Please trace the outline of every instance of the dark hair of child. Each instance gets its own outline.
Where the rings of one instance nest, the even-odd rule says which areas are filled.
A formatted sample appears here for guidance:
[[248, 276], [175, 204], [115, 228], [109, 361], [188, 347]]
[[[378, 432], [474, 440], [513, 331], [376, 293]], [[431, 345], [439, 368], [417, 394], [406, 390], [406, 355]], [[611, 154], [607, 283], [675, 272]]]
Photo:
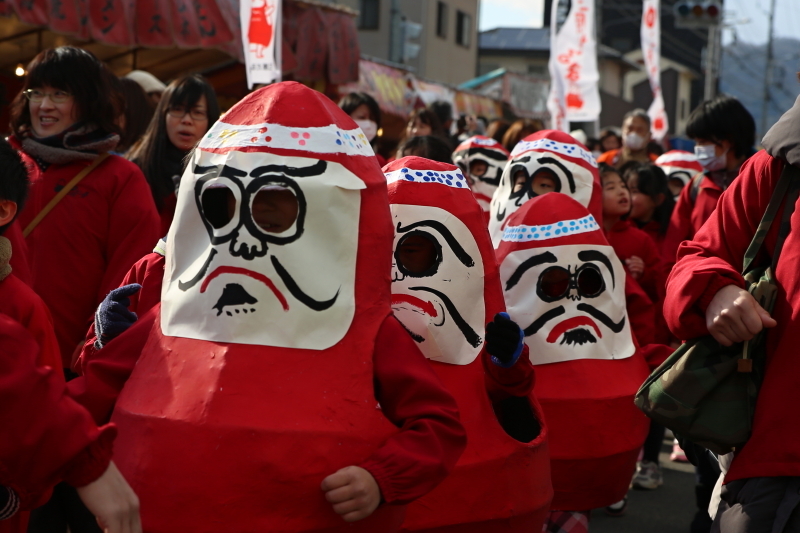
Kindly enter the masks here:
[[381, 126], [381, 110], [376, 100], [368, 94], [363, 92], [351, 92], [340, 99], [338, 105], [346, 114], [350, 115], [358, 108], [362, 105], [366, 105], [370, 113], [370, 117], [376, 124], [379, 129]]
[[417, 136], [408, 138], [398, 149], [397, 156], [399, 158], [407, 156], [417, 156], [444, 163], [452, 164], [452, 150], [449, 144], [440, 137], [432, 136]]
[[[659, 225], [659, 233], [662, 235], [666, 234], [675, 204], [673, 196], [668, 187], [668, 179], [664, 171], [657, 165], [650, 163], [646, 163], [636, 166], [628, 167], [623, 174], [623, 179], [628, 182], [635, 177], [637, 191], [651, 198], [657, 205], [652, 217]], [[644, 226], [637, 221], [640, 226]]]
[[[28, 194], [28, 177], [26, 168], [21, 158], [15, 149], [5, 139], [0, 139], [0, 183], [0, 200], [8, 200], [17, 204], [17, 215], [21, 212]], [[13, 221], [0, 227], [0, 236], [4, 233], [7, 228]]]
[[752, 116], [740, 101], [730, 96], [720, 96], [710, 100], [704, 101], [691, 113], [686, 128], [686, 135], [692, 139], [703, 139], [718, 143], [723, 140], [730, 141], [735, 156], [740, 157], [750, 154], [755, 141], [755, 122]]

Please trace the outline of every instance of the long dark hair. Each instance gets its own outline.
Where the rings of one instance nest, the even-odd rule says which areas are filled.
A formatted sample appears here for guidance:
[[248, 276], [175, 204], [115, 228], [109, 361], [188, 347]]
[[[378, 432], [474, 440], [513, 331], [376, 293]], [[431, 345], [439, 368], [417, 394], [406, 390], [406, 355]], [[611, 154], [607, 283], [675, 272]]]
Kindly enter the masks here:
[[191, 110], [204, 95], [206, 100], [209, 129], [219, 118], [219, 107], [214, 89], [204, 77], [198, 74], [178, 78], [168, 85], [163, 94], [145, 134], [125, 156], [140, 167], [150, 185], [154, 200], [159, 211], [163, 208], [165, 199], [174, 191], [170, 166], [165, 164], [168, 148], [172, 145], [168, 137], [166, 123], [167, 112], [171, 106], [181, 105]]
[[146, 132], [155, 110], [155, 106], [149, 98], [142, 87], [134, 80], [127, 78], [120, 78], [118, 81], [119, 89], [123, 97], [125, 106], [124, 115], [125, 121], [120, 141], [116, 148], [118, 152], [123, 153], [132, 147]]
[[637, 180], [637, 190], [642, 193], [650, 197], [654, 202], [658, 202], [660, 194], [662, 196], [662, 200], [661, 204], [656, 206], [653, 215], [653, 220], [657, 221], [659, 225], [659, 234], [663, 236], [667, 232], [671, 216], [675, 205], [675, 201], [671, 192], [668, 186], [668, 179], [664, 171], [658, 166], [651, 163], [645, 163], [626, 168], [624, 172], [624, 178], [627, 183], [632, 177], [636, 176]]
[[10, 107], [10, 124], [12, 132], [17, 133], [31, 125], [31, 119], [28, 101], [24, 94], [26, 90], [47, 86], [70, 93], [77, 108], [78, 120], [95, 126], [104, 133], [121, 133], [115, 121], [123, 108], [119, 92], [114, 89], [113, 74], [91, 52], [72, 46], [63, 46], [42, 50], [28, 65], [26, 78], [21, 91], [15, 98]]

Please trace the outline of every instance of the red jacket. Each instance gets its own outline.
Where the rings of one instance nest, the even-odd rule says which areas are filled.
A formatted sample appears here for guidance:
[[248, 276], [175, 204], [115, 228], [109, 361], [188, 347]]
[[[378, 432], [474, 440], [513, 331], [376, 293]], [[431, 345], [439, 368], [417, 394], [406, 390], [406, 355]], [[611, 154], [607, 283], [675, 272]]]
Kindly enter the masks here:
[[2, 236], [8, 238], [11, 243], [13, 253], [10, 261], [14, 274], [27, 285], [31, 285], [32, 281], [31, 277], [30, 266], [28, 262], [28, 249], [18, 221], [14, 221], [6, 230]]
[[[73, 355], [83, 339], [96, 307], [110, 290], [117, 287], [130, 266], [150, 250], [159, 237], [159, 220], [148, 184], [136, 165], [118, 156], [111, 156], [78, 184], [46, 217], [27, 238], [34, 290], [42, 297], [52, 313], [64, 367], [70, 367]], [[25, 227], [70, 180], [90, 162], [82, 161], [62, 165], [53, 163], [43, 171], [24, 152], [20, 152], [29, 169], [30, 196], [19, 218], [20, 226]], [[13, 136], [12, 143], [19, 146]]]
[[0, 440], [0, 484], [10, 487], [20, 496], [22, 508], [32, 509], [45, 502], [51, 487], [63, 479], [74, 486], [83, 486], [97, 479], [107, 468], [111, 455], [111, 445], [117, 430], [112, 425], [98, 429], [87, 411], [66, 395], [61, 369], [45, 368], [37, 365], [36, 360], [38, 350], [35, 341], [22, 325], [5, 315], [0, 315], [0, 421], [2, 436]]
[[[606, 164], [615, 167], [619, 165], [621, 159], [621, 155], [622, 149], [614, 149], [603, 153], [597, 158], [597, 162]], [[648, 156], [652, 162], [656, 162], [657, 156], [654, 154], [650, 153]]]
[[712, 181], [708, 176], [703, 176], [696, 198], [692, 199], [693, 180], [688, 183], [682, 190], [671, 217], [669, 227], [662, 246], [662, 255], [666, 263], [665, 268], [670, 271], [675, 262], [678, 249], [682, 241], [691, 240], [713, 213], [724, 190]]
[[48, 310], [43, 301], [25, 284], [12, 274], [0, 282], [0, 313], [7, 315], [14, 320], [24, 326], [37, 342], [38, 348], [37, 364], [41, 366], [50, 366], [57, 370], [57, 374], [61, 376], [61, 358], [57, 340], [54, 333], [52, 319]]
[[[456, 404], [409, 336], [391, 315], [385, 321], [378, 334], [373, 359], [373, 370], [375, 378], [375, 395], [383, 415], [399, 429], [389, 436], [382, 445], [359, 465], [371, 472], [378, 483], [385, 502], [401, 504], [411, 501], [429, 492], [451, 471], [466, 445], [464, 429], [460, 422]], [[137, 363], [148, 336], [158, 318], [159, 304], [127, 331], [83, 363], [84, 375], [70, 382], [68, 386], [73, 396], [90, 410], [97, 421], [108, 421], [118, 396]], [[380, 508], [384, 517], [399, 513], [397, 507]], [[118, 463], [125, 469], [125, 448], [120, 448]], [[316, 498], [320, 505], [326, 506], [320, 492]], [[396, 526], [403, 520], [400, 512]], [[239, 517], [237, 524], [248, 518]], [[143, 514], [143, 521], [150, 519]]]
[[[669, 325], [678, 338], [689, 339], [707, 334], [705, 310], [717, 292], [726, 285], [733, 284], [743, 287], [744, 283], [740, 273], [744, 254], [765, 211], [785, 163], [761, 151], [744, 164], [739, 176], [722, 196], [718, 207], [706, 224], [691, 241], [683, 244], [678, 252], [678, 261], [669, 277], [665, 313]], [[755, 410], [753, 432], [749, 442], [737, 453], [725, 481], [754, 477], [800, 476], [800, 414], [795, 405], [794, 392], [800, 388], [800, 365], [797, 358], [797, 346], [800, 341], [800, 332], [796, 320], [799, 308], [800, 280], [797, 271], [800, 260], [800, 232], [793, 231], [800, 226], [800, 208], [796, 208], [791, 219], [792, 230], [785, 242], [777, 268], [778, 295], [772, 315], [779, 324], [767, 334], [767, 358], [766, 371]], [[782, 214], [782, 208], [765, 239], [763, 261], [773, 253]]]
[[662, 276], [661, 258], [655, 242], [642, 230], [637, 228], [631, 220], [623, 220], [614, 225], [610, 231], [605, 232], [606, 238], [625, 267], [626, 272], [630, 277], [630, 273], [626, 264], [626, 260], [633, 256], [639, 256], [645, 263], [645, 269], [641, 276], [636, 280], [654, 303], [662, 301], [664, 280]]

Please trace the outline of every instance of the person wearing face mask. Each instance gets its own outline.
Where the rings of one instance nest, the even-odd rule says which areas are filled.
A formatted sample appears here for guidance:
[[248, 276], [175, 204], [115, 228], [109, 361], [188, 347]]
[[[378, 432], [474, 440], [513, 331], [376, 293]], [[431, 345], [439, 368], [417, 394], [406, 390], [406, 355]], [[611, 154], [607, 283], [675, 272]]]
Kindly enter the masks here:
[[753, 147], [755, 140], [755, 123], [751, 114], [737, 99], [727, 96], [721, 96], [712, 100], [704, 102], [691, 114], [686, 129], [687, 136], [696, 142], [695, 153], [703, 171], [695, 176], [682, 190], [674, 209], [663, 245], [663, 254], [670, 270], [673, 265], [680, 242], [693, 239], [695, 234], [712, 214], [720, 197], [737, 176], [742, 165], [754, 152]]
[[654, 162], [657, 156], [649, 152], [648, 145], [651, 139], [651, 122], [647, 112], [642, 109], [635, 109], [625, 115], [622, 128], [622, 148], [607, 151], [597, 158], [597, 162], [606, 164], [618, 168], [630, 161], [634, 161], [642, 163]]
[[[372, 145], [374, 150], [376, 148], [378, 133], [381, 128], [381, 111], [379, 106], [375, 99], [368, 94], [363, 92], [352, 92], [343, 97], [337, 105], [353, 119], [360, 128]], [[375, 150], [375, 155], [381, 167], [386, 164], [386, 159]]]

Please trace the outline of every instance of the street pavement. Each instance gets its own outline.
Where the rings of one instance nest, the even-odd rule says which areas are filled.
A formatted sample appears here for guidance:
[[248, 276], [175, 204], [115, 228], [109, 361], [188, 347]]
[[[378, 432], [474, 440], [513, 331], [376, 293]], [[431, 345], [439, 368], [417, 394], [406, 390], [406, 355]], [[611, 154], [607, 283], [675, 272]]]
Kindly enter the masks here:
[[694, 490], [695, 481], [694, 468], [690, 463], [675, 463], [669, 460], [672, 443], [666, 439], [660, 459], [664, 481], [663, 485], [654, 491], [630, 490], [628, 494], [628, 511], [623, 517], [611, 517], [606, 515], [602, 509], [592, 511], [589, 529], [590, 533], [689, 533], [689, 526], [696, 510]]

